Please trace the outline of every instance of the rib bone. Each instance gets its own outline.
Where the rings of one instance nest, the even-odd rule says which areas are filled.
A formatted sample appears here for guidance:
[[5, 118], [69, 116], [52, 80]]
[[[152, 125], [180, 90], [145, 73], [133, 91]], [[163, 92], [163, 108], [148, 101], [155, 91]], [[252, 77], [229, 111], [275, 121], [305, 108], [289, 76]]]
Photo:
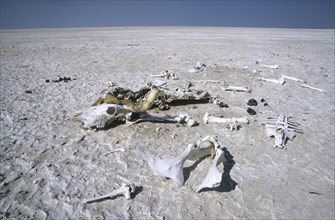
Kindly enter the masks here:
[[224, 151], [223, 150], [218, 148], [217, 150], [216, 148], [216, 155], [214, 159], [207, 175], [203, 182], [200, 185], [197, 189], [196, 192], [200, 192], [203, 188], [213, 188], [219, 186], [221, 182], [222, 177], [222, 173], [219, 172], [217, 168], [217, 166], [221, 164], [223, 162], [224, 164], [227, 160], [224, 155]]
[[131, 194], [134, 193], [136, 188], [134, 184], [129, 184], [131, 185], [125, 184], [123, 183], [121, 187], [121, 188], [118, 189], [113, 191], [110, 193], [105, 195], [92, 198], [86, 199], [85, 199], [81, 202], [85, 203], [89, 203], [99, 201], [104, 199], [111, 198], [121, 195], [123, 195], [126, 199], [130, 199], [131, 198]]
[[251, 88], [247, 86], [243, 87], [235, 86], [229, 86], [225, 87], [221, 87], [223, 91], [227, 91], [242, 92], [251, 93]]
[[230, 130], [234, 130], [235, 129], [237, 130], [240, 126], [240, 124], [248, 124], [249, 122], [249, 121], [246, 117], [234, 118], [236, 117], [230, 118], [222, 118], [211, 116], [207, 111], [203, 117], [204, 123], [223, 123], [229, 126]]
[[[197, 160], [203, 157], [211, 154], [211, 150], [215, 147], [219, 145], [215, 138], [208, 136], [201, 140], [200, 140], [193, 144], [188, 144], [185, 150], [178, 156], [174, 158], [160, 159], [152, 159], [148, 162], [150, 167], [153, 171], [155, 175], [158, 175], [172, 179], [176, 183], [179, 188], [184, 184], [183, 167], [185, 160]], [[202, 148], [201, 143], [205, 141], [209, 141], [214, 144], [208, 147]]]

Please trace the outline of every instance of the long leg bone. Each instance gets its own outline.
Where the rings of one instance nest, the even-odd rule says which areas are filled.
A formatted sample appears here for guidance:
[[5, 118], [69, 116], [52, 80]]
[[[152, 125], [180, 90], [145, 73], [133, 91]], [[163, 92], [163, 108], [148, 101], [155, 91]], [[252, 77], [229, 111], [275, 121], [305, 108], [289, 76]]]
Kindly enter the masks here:
[[[209, 137], [207, 137], [193, 144], [188, 144], [185, 150], [178, 156], [174, 158], [160, 159], [152, 159], [148, 162], [150, 167], [153, 171], [155, 175], [158, 175], [169, 178], [176, 183], [178, 187], [181, 187], [184, 183], [183, 166], [186, 160], [196, 160], [211, 154], [211, 150], [219, 143], [214, 140], [216, 139]], [[210, 147], [203, 148], [199, 145], [204, 141], [215, 141], [212, 142], [214, 146], [211, 145]]]
[[230, 131], [231, 130], [237, 129], [236, 130], [240, 127], [240, 124], [248, 124], [249, 122], [249, 121], [246, 117], [234, 118], [221, 118], [212, 116], [208, 113], [206, 112], [203, 118], [205, 124], [206, 123], [223, 123], [230, 127]]
[[283, 85], [285, 83], [285, 79], [282, 77], [278, 79], [270, 79], [262, 77], [259, 77], [258, 80], [261, 81], [269, 82]]
[[304, 82], [305, 84], [305, 81], [297, 78], [284, 75], [283, 75], [278, 79], [270, 79], [262, 77], [257, 78], [260, 80], [258, 81], [263, 81], [270, 82], [283, 85], [285, 83], [285, 79], [291, 80], [299, 82]]
[[277, 69], [279, 68], [279, 65], [268, 65], [260, 64], [260, 67], [266, 68]]
[[233, 86], [229, 86], [225, 87], [221, 87], [223, 91], [227, 91], [242, 92], [251, 93], [251, 88], [247, 86], [243, 87]]
[[328, 93], [324, 90], [314, 87], [310, 86], [306, 84], [301, 84], [301, 87], [306, 88], [307, 88], [319, 91], [324, 93], [326, 94]]
[[163, 122], [182, 123], [182, 124], [186, 123], [189, 127], [196, 126], [198, 123], [187, 114], [180, 114], [180, 115], [176, 117], [172, 116], [163, 116], [151, 115], [147, 113], [141, 113], [139, 117], [139, 118], [134, 121], [128, 121], [127, 119], [127, 124], [130, 125], [132, 125], [139, 122], [149, 121], [150, 122]]
[[221, 182], [222, 177], [222, 173], [219, 172], [217, 168], [217, 166], [221, 164], [223, 162], [224, 164], [227, 160], [224, 155], [224, 151], [222, 149], [218, 148], [217, 150], [216, 148], [216, 155], [214, 159], [207, 175], [203, 182], [200, 185], [197, 189], [196, 192], [200, 192], [202, 189], [207, 188], [213, 188], [219, 186]]
[[131, 194], [134, 193], [136, 188], [134, 184], [129, 184], [131, 185], [126, 184], [122, 184], [121, 188], [118, 189], [113, 191], [110, 193], [105, 195], [92, 198], [86, 199], [85, 199], [81, 202], [85, 203], [89, 203], [99, 201], [104, 199], [111, 198], [121, 195], [123, 195], [126, 199], [130, 199], [131, 198]]

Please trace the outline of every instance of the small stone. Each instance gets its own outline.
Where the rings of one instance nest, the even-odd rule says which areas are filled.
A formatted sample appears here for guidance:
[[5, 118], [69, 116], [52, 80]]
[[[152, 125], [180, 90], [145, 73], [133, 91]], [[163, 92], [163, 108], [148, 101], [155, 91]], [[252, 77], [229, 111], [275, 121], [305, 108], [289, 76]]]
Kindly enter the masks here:
[[44, 81], [47, 83], [49, 83], [51, 81], [48, 79]]
[[247, 103], [247, 105], [252, 106], [257, 106], [258, 104], [256, 100], [252, 98], [253, 99], [250, 99]]
[[265, 102], [265, 99], [263, 97], [260, 101], [261, 103]]
[[229, 107], [228, 104], [224, 103], [225, 102], [220, 102], [219, 105], [220, 108], [228, 108]]
[[33, 92], [30, 90], [26, 90], [25, 93], [31, 94]]
[[250, 115], [256, 115], [257, 114], [256, 111], [251, 108], [248, 108], [247, 111], [249, 114]]
[[259, 62], [257, 61], [254, 63], [259, 64]]
[[268, 102], [267, 104], [266, 102], [262, 105], [267, 106], [268, 106]]

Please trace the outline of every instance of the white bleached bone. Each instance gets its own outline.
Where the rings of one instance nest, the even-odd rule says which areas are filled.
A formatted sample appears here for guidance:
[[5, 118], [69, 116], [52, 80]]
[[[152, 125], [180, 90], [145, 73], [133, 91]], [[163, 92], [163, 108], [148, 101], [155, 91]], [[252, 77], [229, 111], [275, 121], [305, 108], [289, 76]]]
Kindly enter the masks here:
[[222, 175], [217, 168], [221, 163], [223, 163], [227, 162], [227, 158], [226, 160], [224, 152], [222, 149], [218, 148], [216, 150], [216, 155], [211, 165], [208, 173], [205, 179], [204, 180], [197, 189], [196, 192], [200, 192], [202, 189], [207, 188], [212, 188], [216, 187], [220, 185], [222, 179]]
[[136, 123], [147, 121], [148, 122], [168, 122], [186, 124], [190, 127], [192, 127], [198, 125], [198, 124], [192, 117], [185, 113], [180, 114], [177, 116], [165, 116], [151, 115], [147, 113], [141, 113], [139, 116], [139, 118], [133, 121], [127, 121], [128, 126], [129, 125], [132, 125]]
[[325, 90], [310, 86], [306, 84], [302, 84], [300, 85], [304, 88], [307, 88], [319, 91], [324, 93], [327, 94], [327, 92]]
[[[162, 159], [158, 158], [149, 160], [148, 164], [153, 171], [155, 175], [157, 175], [169, 178], [176, 183], [179, 188], [184, 184], [183, 165], [186, 160], [197, 160], [203, 157], [210, 155], [211, 151], [214, 147], [218, 146], [218, 142], [212, 137], [208, 136], [201, 140], [200, 140], [193, 144], [188, 144], [185, 150], [178, 156], [174, 158], [170, 158]], [[201, 143], [205, 141], [213, 142], [213, 145], [202, 147]]]
[[206, 112], [203, 118], [205, 124], [210, 123], [222, 123], [227, 125], [228, 127], [229, 125], [230, 130], [238, 129], [239, 128], [241, 124], [248, 124], [249, 122], [249, 121], [246, 117], [234, 118], [236, 117], [230, 118], [223, 118], [211, 116], [208, 112]]
[[197, 65], [187, 71], [191, 73], [196, 73], [201, 72], [206, 70], [206, 65], [204, 64], [200, 64], [202, 63], [198, 62], [195, 64]]
[[100, 129], [104, 128], [114, 121], [125, 121], [126, 119], [126, 115], [130, 113], [131, 111], [124, 108], [123, 106], [115, 104], [105, 104], [104, 102], [104, 104], [93, 106], [83, 111], [77, 112], [75, 117], [78, 117], [78, 120], [82, 121], [84, 124], [83, 128], [95, 128]]
[[127, 199], [131, 199], [131, 194], [135, 192], [136, 188], [137, 187], [133, 184], [125, 184], [123, 183], [121, 187], [121, 188], [115, 190], [110, 193], [105, 195], [92, 198], [86, 199], [83, 200], [82, 203], [89, 203], [99, 201], [104, 199], [111, 198], [121, 195], [122, 195]]
[[260, 64], [260, 67], [274, 69], [278, 69], [279, 67], [279, 65], [268, 65]]
[[285, 83], [285, 79], [282, 77], [278, 79], [272, 79], [261, 77], [259, 77], [258, 80], [261, 81], [269, 82], [283, 85]]
[[277, 147], [286, 149], [286, 143], [288, 140], [292, 140], [295, 136], [295, 132], [302, 132], [299, 128], [299, 124], [296, 123], [289, 120], [291, 118], [281, 113], [275, 122], [268, 122], [265, 126], [268, 138], [269, 137], [274, 137], [275, 139], [275, 143], [274, 147], [276, 148]]
[[168, 79], [178, 80], [179, 79], [175, 73], [169, 70], [166, 70], [164, 71], [160, 74], [154, 75], [150, 75], [153, 76], [158, 77], [162, 77]]
[[251, 93], [251, 88], [247, 86], [242, 87], [236, 86], [229, 86], [225, 87], [221, 87], [223, 91], [227, 91], [242, 92]]
[[305, 84], [305, 81], [297, 78], [284, 75], [280, 75], [282, 76], [278, 79], [270, 79], [262, 77], [257, 78], [260, 80], [258, 81], [263, 81], [279, 84], [283, 85], [284, 84], [286, 79], [295, 81], [300, 82], [304, 82]]

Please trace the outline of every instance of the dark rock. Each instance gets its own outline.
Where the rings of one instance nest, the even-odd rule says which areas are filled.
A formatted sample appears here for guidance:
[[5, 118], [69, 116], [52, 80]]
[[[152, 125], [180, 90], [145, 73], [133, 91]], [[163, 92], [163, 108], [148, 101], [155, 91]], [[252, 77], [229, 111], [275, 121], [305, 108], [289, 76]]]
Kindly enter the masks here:
[[252, 98], [253, 99], [250, 99], [247, 103], [247, 105], [252, 106], [257, 106], [258, 104], [256, 100]]
[[264, 106], [268, 106], [268, 102], [267, 104], [265, 101]]
[[256, 115], [257, 114], [256, 111], [251, 108], [248, 108], [247, 111], [249, 114], [250, 115]]
[[33, 92], [30, 90], [26, 90], [25, 93], [27, 93], [31, 94]]
[[229, 107], [228, 104], [224, 103], [225, 102], [220, 102], [219, 105], [220, 108], [228, 108]]

